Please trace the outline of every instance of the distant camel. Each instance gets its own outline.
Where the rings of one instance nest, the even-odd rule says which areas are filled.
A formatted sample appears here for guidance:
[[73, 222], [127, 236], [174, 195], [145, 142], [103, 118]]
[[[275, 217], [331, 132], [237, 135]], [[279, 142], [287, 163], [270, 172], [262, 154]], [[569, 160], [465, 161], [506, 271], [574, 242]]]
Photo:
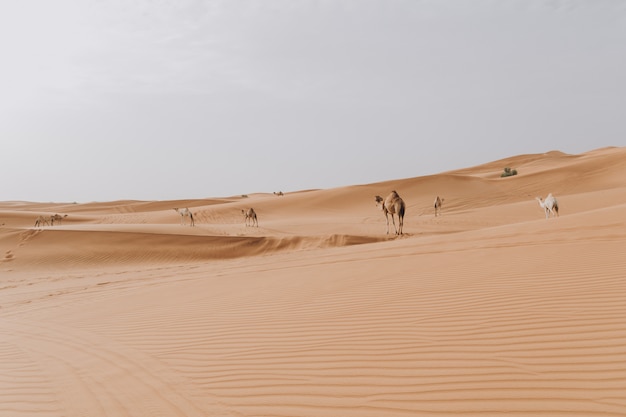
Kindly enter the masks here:
[[281, 191], [276, 192], [272, 193], [277, 196], [284, 196], [283, 192]]
[[192, 212], [187, 208], [174, 208], [174, 209], [181, 217], [181, 225], [185, 224], [184, 223], [184, 218], [189, 216], [190, 220], [190, 226], [194, 226], [195, 224]]
[[439, 198], [441, 197], [437, 196], [434, 202], [435, 217], [439, 216], [438, 215], [438, 214], [441, 215], [441, 209], [444, 198]]
[[46, 216], [41, 216], [40, 214], [36, 220], [34, 226], [35, 227], [43, 226], [46, 225], [50, 225], [50, 222], [48, 217]]
[[539, 203], [540, 206], [544, 209], [547, 220], [550, 215], [557, 216], [559, 215], [558, 211], [559, 211], [558, 203], [555, 197], [550, 193], [545, 200], [542, 200], [541, 197], [536, 197], [536, 199]]
[[[383, 201], [382, 197], [378, 196], [375, 197], [377, 205], [382, 205], [381, 209], [382, 209], [384, 213], [386, 218], [387, 230], [387, 234], [389, 234], [389, 223], [388, 216], [390, 213], [392, 220], [396, 235], [400, 235], [403, 234], [403, 220], [405, 212], [406, 207], [404, 202], [394, 189]], [[394, 218], [394, 214], [398, 216], [399, 223], [399, 227], [397, 229]]]
[[245, 219], [245, 225], [248, 226], [249, 224], [248, 225], [249, 221], [251, 226], [257, 225], [255, 226], [258, 227], [258, 222], [257, 215], [253, 208], [249, 208], [248, 210], [243, 210], [242, 208], [242, 214], [244, 215]]
[[51, 225], [54, 226], [54, 222], [57, 221], [59, 225], [60, 224], [61, 224], [63, 219], [68, 216], [66, 214], [62, 216], [58, 214], [55, 214], [50, 217]]

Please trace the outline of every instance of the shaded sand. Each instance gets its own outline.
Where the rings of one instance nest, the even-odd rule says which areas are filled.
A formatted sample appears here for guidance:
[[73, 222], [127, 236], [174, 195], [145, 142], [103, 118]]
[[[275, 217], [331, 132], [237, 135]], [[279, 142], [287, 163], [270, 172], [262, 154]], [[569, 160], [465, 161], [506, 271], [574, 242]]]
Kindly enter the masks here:
[[[554, 152], [538, 155], [522, 155], [480, 166], [423, 177], [333, 189], [215, 199], [153, 202], [129, 201], [82, 204], [0, 202], [0, 416], [478, 416], [501, 415], [536, 416], [626, 416], [626, 148], [606, 148], [575, 156]], [[374, 196], [386, 194], [394, 188], [408, 204], [403, 237], [386, 236], [384, 215], [375, 207]], [[561, 216], [547, 220], [534, 198], [552, 193], [559, 199]], [[33, 228], [37, 215], [69, 214], [61, 226]], [[191, 207], [197, 227], [181, 226], [173, 207]], [[253, 206], [258, 213], [260, 228], [244, 227], [241, 209]], [[442, 216], [434, 218], [434, 196], [445, 197]], [[498, 178], [505, 165], [519, 170], [517, 177]]]

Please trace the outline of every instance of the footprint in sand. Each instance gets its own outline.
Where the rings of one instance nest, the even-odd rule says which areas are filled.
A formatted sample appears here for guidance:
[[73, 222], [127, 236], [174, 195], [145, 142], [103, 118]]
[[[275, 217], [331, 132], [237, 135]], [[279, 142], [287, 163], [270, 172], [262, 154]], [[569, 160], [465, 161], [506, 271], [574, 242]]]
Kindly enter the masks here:
[[11, 250], [9, 250], [5, 252], [5, 256], [4, 257], [0, 262], [6, 262], [10, 261], [14, 259], [14, 255]]
[[[22, 247], [31, 239], [38, 234], [42, 232], [42, 230], [28, 230], [23, 232], [19, 236], [19, 242], [17, 248]], [[14, 260], [15, 256], [12, 250], [9, 250], [5, 252], [4, 258], [0, 259], [0, 263], [8, 262]]]
[[23, 246], [31, 239], [35, 236], [42, 232], [44, 230], [35, 229], [37, 230], [28, 230], [23, 232], [19, 235], [19, 239], [20, 243], [18, 245], [19, 247]]

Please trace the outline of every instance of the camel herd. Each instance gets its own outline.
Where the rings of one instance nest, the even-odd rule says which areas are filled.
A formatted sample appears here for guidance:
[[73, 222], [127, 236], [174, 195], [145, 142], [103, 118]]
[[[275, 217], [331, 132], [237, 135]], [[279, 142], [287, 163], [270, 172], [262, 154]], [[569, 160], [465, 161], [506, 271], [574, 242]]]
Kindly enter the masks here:
[[[403, 235], [403, 226], [406, 209], [406, 204], [394, 189], [384, 200], [381, 196], [375, 196], [376, 205], [383, 211], [386, 219], [386, 233], [389, 234], [389, 216], [391, 216], [392, 223], [394, 227], [395, 235]], [[559, 215], [559, 206], [556, 198], [550, 193], [546, 198], [536, 197], [536, 199], [545, 213], [546, 219]], [[54, 223], [60, 224], [67, 215], [54, 214], [49, 216], [38, 216], [33, 227], [54, 226]], [[258, 227], [258, 219], [257, 214], [253, 208], [241, 209], [244, 219], [245, 227]], [[186, 224], [185, 219], [189, 217], [189, 226], [195, 226], [194, 217], [192, 211], [188, 208], [173, 208], [180, 216], [180, 221], [181, 225]], [[434, 204], [434, 213], [435, 217], [440, 216], [444, 199], [437, 195]], [[395, 216], [398, 218], [398, 225], [396, 226]]]
[[[387, 234], [389, 234], [389, 215], [391, 215], [392, 223], [393, 223], [396, 235], [402, 235], [403, 221], [406, 209], [405, 203], [394, 189], [385, 199], [379, 196], [375, 196], [376, 203], [381, 209], [386, 216]], [[546, 218], [547, 220], [551, 216], [559, 216], [559, 206], [556, 198], [550, 193], [545, 199], [545, 200], [540, 197], [536, 197], [536, 199], [539, 203], [540, 207], [544, 209]], [[435, 217], [440, 216], [444, 199], [437, 195], [434, 204]], [[394, 218], [395, 214], [398, 218], [399, 227], [397, 229]]]
[[45, 225], [54, 226], [54, 224], [55, 220], [59, 225], [65, 217], [67, 217], [67, 214], [63, 215], [57, 214], [53, 214], [55, 215], [45, 216], [41, 215], [37, 217], [36, 221], [35, 222], [34, 227], [42, 227]]

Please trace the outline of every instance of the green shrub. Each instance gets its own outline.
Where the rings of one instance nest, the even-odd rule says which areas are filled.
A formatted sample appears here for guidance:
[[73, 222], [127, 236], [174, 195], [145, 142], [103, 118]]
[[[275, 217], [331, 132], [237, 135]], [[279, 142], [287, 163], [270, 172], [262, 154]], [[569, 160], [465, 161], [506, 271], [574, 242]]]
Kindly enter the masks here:
[[506, 167], [505, 169], [504, 167], [504, 171], [501, 175], [501, 177], [506, 177], [513, 176], [518, 174], [517, 170]]

